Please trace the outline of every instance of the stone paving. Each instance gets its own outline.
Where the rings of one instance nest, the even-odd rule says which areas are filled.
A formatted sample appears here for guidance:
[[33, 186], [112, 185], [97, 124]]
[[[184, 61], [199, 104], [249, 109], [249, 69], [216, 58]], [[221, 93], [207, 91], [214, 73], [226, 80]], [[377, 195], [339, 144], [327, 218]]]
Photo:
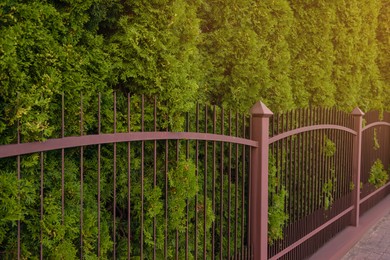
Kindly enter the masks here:
[[373, 226], [362, 238], [341, 260], [390, 260], [390, 208], [389, 211], [375, 226]]

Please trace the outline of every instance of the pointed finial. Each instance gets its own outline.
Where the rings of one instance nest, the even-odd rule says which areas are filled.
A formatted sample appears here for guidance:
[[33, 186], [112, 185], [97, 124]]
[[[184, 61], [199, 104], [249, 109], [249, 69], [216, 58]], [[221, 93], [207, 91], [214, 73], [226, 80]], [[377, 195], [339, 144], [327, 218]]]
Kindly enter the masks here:
[[357, 106], [352, 112], [351, 114], [354, 116], [364, 116], [364, 112], [362, 112]]
[[254, 104], [251, 109], [250, 112], [252, 116], [270, 117], [274, 114], [273, 113], [265, 104], [260, 101]]

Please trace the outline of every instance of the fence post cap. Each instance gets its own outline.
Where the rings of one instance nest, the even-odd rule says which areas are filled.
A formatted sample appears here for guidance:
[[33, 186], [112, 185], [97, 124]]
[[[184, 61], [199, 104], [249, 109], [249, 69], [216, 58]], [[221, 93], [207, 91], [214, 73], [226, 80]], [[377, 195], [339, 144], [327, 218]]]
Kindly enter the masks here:
[[364, 116], [364, 112], [362, 112], [357, 106], [352, 112], [351, 114], [354, 116]]
[[273, 115], [273, 113], [265, 104], [260, 101], [254, 104], [251, 109], [250, 112], [252, 116], [256, 116], [269, 117]]

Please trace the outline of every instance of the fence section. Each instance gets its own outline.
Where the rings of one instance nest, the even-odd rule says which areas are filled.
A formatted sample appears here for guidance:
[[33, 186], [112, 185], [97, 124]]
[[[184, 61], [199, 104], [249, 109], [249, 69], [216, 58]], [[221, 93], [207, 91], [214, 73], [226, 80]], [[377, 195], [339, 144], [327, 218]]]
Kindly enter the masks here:
[[[357, 134], [353, 127], [353, 119], [351, 115], [334, 110], [322, 109], [298, 109], [298, 110], [275, 116], [271, 118], [270, 154], [272, 158], [270, 163], [274, 169], [269, 175], [274, 175], [274, 189], [270, 191], [270, 206], [284, 213], [284, 217], [288, 219], [281, 233], [270, 238], [268, 257], [275, 259], [302, 259], [308, 256], [342, 228], [350, 224], [348, 216], [352, 210], [351, 204], [352, 182], [353, 177], [352, 166], [352, 155], [353, 137]], [[276, 219], [282, 217], [280, 213], [271, 217]], [[280, 199], [284, 194], [284, 200]]]
[[[20, 213], [16, 228], [10, 221], [7, 237], [1, 244], [3, 257], [19, 259], [31, 257], [50, 258], [63, 257], [65, 253], [81, 259], [95, 256], [103, 258], [178, 259], [198, 258], [227, 259], [233, 258], [246, 259], [250, 257], [248, 243], [250, 228], [248, 223], [249, 181], [249, 155], [251, 147], [257, 148], [258, 143], [249, 139], [249, 117], [214, 107], [197, 106], [195, 112], [177, 120], [184, 120], [184, 130], [172, 133], [168, 125], [159, 125], [169, 116], [158, 110], [157, 99], [117, 96], [113, 94], [112, 111], [102, 110], [102, 97], [97, 98], [96, 126], [84, 127], [84, 118], [91, 115], [83, 111], [82, 98], [80, 104], [80, 131], [78, 136], [65, 136], [66, 126], [76, 122], [65, 122], [64, 96], [62, 99], [62, 115], [61, 138], [39, 142], [21, 143], [19, 130], [17, 144], [4, 145], [0, 147], [0, 164], [3, 170], [0, 174], [8, 174], [23, 183], [34, 185], [30, 191], [34, 203], [26, 204], [23, 200], [24, 188], [20, 188], [17, 197], [23, 205], [24, 214]], [[14, 242], [13, 249], [5, 249]], [[112, 124], [103, 123], [104, 118]], [[110, 129], [110, 134], [101, 129]]]
[[[361, 180], [360, 194], [361, 206], [361, 214], [363, 214], [372, 207], [376, 205], [379, 201], [387, 195], [389, 191], [389, 186], [384, 183], [380, 183], [380, 164], [383, 164], [383, 171], [390, 171], [390, 114], [386, 112], [382, 114], [377, 111], [371, 111], [364, 116], [364, 120], [362, 138], [362, 145], [365, 149], [362, 149]], [[387, 175], [381, 175], [384, 177]]]
[[39, 142], [25, 141], [21, 134], [23, 125], [17, 124], [14, 144], [0, 145], [0, 184], [3, 188], [3, 195], [9, 199], [3, 206], [15, 205], [16, 210], [0, 224], [0, 257], [16, 259], [35, 257], [46, 258], [79, 257], [159, 259], [233, 259], [302, 259], [308, 257], [326, 242], [347, 226], [359, 224], [359, 216], [389, 193], [388, 171], [390, 164], [390, 114], [384, 113], [382, 119], [378, 112], [366, 113], [362, 127], [363, 113], [357, 108], [350, 114], [330, 109], [300, 109], [275, 116], [261, 101], [252, 108], [250, 117], [226, 111], [217, 107], [197, 106], [194, 112], [182, 115], [170, 115], [166, 109], [160, 109], [156, 98], [114, 94], [110, 97], [99, 95], [96, 100], [97, 111], [84, 111], [82, 96], [80, 100], [79, 122], [74, 122], [75, 115], [67, 115], [65, 109], [66, 96], [59, 96], [61, 117], [53, 135], [59, 137]]

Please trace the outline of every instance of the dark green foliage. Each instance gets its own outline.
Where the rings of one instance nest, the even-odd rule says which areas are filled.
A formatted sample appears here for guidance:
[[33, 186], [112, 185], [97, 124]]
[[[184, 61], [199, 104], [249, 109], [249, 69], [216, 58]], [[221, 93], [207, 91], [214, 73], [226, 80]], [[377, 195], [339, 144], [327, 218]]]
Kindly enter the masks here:
[[128, 1], [123, 3], [123, 10], [116, 21], [114, 33], [107, 38], [107, 50], [111, 58], [113, 73], [110, 80], [116, 89], [137, 94], [159, 95], [159, 99], [166, 102], [163, 106], [169, 109], [169, 123], [175, 130], [183, 125], [183, 118], [176, 118], [180, 112], [189, 111], [194, 106], [194, 99], [197, 95], [199, 78], [199, 57], [196, 45], [199, 40], [199, 27], [196, 15], [196, 6], [181, 0], [169, 1]]
[[389, 178], [389, 175], [384, 168], [383, 164], [380, 159], [377, 159], [372, 166], [370, 172], [370, 174], [368, 182], [373, 185], [376, 187], [374, 188], [379, 188], [386, 184]]
[[335, 154], [337, 147], [336, 149], [336, 144], [330, 139], [326, 136], [324, 138], [324, 144], [323, 151], [326, 157], [331, 157]]
[[277, 176], [277, 169], [275, 159], [271, 154], [269, 162], [269, 182], [268, 186], [269, 190], [269, 198], [268, 223], [268, 241], [272, 246], [273, 242], [279, 239], [283, 239], [283, 229], [289, 217], [285, 210], [285, 203], [288, 195], [286, 189], [281, 182], [281, 180]]
[[292, 33], [289, 38], [292, 67], [290, 76], [293, 86], [294, 100], [299, 107], [314, 106], [321, 106], [330, 107], [335, 104], [335, 94], [336, 88], [335, 83], [332, 79], [333, 63], [335, 58], [333, 42], [332, 41], [335, 16], [335, 4], [331, 1], [321, 0], [316, 2], [303, 0], [301, 1], [290, 1], [291, 8], [294, 12], [294, 16]]
[[336, 190], [334, 181], [333, 179], [329, 179], [323, 184], [322, 189], [323, 196], [324, 202], [324, 209], [327, 210], [330, 208], [333, 203], [333, 194]]
[[274, 111], [287, 110], [293, 106], [291, 90], [288, 75], [290, 65], [289, 61], [288, 46], [286, 40], [288, 34], [291, 18], [291, 12], [286, 1], [269, 2], [245, 1], [217, 1], [205, 1], [200, 9], [201, 27], [204, 39], [200, 45], [202, 56], [205, 60], [204, 67], [205, 79], [202, 83], [201, 87], [207, 98], [213, 103], [238, 109], [245, 112], [257, 101], [261, 99], [269, 105]]
[[380, 79], [382, 80], [384, 93], [383, 94], [383, 100], [385, 107], [385, 109], [390, 110], [390, 74], [389, 70], [390, 64], [390, 36], [390, 1], [382, 0], [378, 2], [380, 7], [379, 9], [378, 22], [376, 30], [376, 40], [378, 48], [378, 55], [376, 59], [377, 63], [380, 73]]

